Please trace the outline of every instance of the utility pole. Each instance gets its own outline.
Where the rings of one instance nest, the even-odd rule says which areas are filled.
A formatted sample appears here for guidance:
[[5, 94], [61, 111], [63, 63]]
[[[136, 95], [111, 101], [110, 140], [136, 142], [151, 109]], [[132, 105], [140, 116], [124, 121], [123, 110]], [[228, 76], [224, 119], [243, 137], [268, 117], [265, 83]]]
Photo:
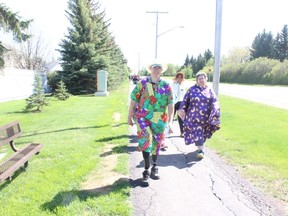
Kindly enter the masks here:
[[217, 96], [218, 94], [219, 85], [220, 79], [220, 58], [221, 42], [221, 38], [222, 20], [222, 0], [216, 0], [216, 12], [215, 31], [215, 40], [214, 49], [215, 47], [214, 53], [215, 61], [214, 59], [214, 64], [213, 83], [213, 89], [215, 92]]
[[168, 13], [168, 12], [153, 11], [148, 11], [145, 13], [156, 13], [156, 36], [155, 40], [156, 38], [155, 43], [155, 59], [157, 59], [157, 55], [158, 43], [158, 36], [159, 38], [158, 31], [158, 16], [159, 14]]

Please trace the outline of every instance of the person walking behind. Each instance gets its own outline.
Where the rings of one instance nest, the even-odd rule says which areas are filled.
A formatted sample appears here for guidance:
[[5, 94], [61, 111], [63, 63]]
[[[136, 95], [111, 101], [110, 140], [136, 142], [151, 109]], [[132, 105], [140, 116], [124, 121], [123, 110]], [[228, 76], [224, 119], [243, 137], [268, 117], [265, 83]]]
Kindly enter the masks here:
[[[143, 183], [145, 186], [149, 186], [149, 176], [153, 179], [160, 179], [157, 163], [157, 157], [162, 144], [163, 144], [165, 139], [164, 130], [167, 124], [170, 124], [170, 129], [173, 121], [173, 100], [172, 89], [169, 83], [161, 78], [161, 74], [168, 68], [160, 63], [155, 63], [150, 65], [147, 69], [151, 74], [138, 82], [132, 91], [130, 97], [131, 98], [128, 116], [128, 124], [132, 126], [135, 122], [137, 126], [138, 144], [138, 150], [142, 152], [144, 162]], [[149, 171], [150, 163], [150, 154], [152, 154], [152, 162], [151, 175]], [[137, 110], [134, 109], [137, 104]], [[135, 119], [133, 116], [135, 111]]]
[[207, 139], [211, 138], [214, 132], [220, 129], [220, 105], [217, 97], [215, 93], [212, 88], [207, 85], [207, 74], [201, 71], [196, 74], [196, 84], [189, 88], [185, 95], [183, 100], [178, 111], [178, 115], [184, 120], [184, 136], [185, 144], [187, 145], [195, 143], [197, 149], [197, 158], [203, 159], [204, 155], [203, 147], [206, 140]]
[[[184, 72], [177, 72], [175, 77], [173, 80], [172, 88], [173, 92], [174, 113], [173, 118], [179, 109], [181, 102], [182, 102], [187, 89], [186, 90], [185, 83]], [[178, 115], [177, 116], [178, 122], [180, 130], [180, 137], [183, 137], [183, 122], [182, 118]]]

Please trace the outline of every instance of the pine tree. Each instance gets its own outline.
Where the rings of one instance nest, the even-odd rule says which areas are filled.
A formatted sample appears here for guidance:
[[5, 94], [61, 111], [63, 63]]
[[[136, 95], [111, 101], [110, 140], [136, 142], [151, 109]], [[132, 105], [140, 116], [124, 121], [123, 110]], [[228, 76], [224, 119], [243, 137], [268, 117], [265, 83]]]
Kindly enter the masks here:
[[62, 101], [66, 100], [71, 96], [68, 92], [66, 88], [66, 87], [65, 83], [61, 80], [58, 84], [56, 89], [55, 90], [55, 96], [58, 100], [62, 100]]
[[60, 42], [61, 63], [63, 70], [60, 75], [60, 77], [65, 83], [69, 92], [73, 94], [82, 94], [95, 93], [96, 89], [96, 75], [98, 70], [104, 70], [109, 71], [108, 82], [108, 87], [112, 85], [114, 82], [123, 80], [127, 77], [128, 73], [124, 65], [126, 63], [121, 51], [116, 44], [108, 29], [110, 24], [104, 20], [105, 16], [105, 11], [99, 12], [99, 2], [96, 3], [92, 0], [69, 0], [67, 16], [72, 26], [68, 30], [68, 35]]
[[33, 87], [34, 85], [33, 93], [30, 97], [26, 99], [26, 110], [31, 110], [34, 108], [36, 108], [36, 110], [34, 111], [41, 112], [43, 108], [43, 107], [48, 105], [49, 99], [45, 97], [44, 90], [43, 90], [41, 77], [39, 73], [40, 72], [36, 72], [34, 76], [34, 82]]
[[[7, 7], [4, 4], [0, 3], [0, 30], [4, 30], [6, 32], [12, 32], [14, 37], [14, 40], [19, 42], [27, 40], [30, 36], [30, 35], [24, 33], [24, 30], [28, 28], [32, 20], [21, 20], [21, 18], [16, 14], [18, 13], [14, 13]], [[4, 61], [3, 56], [5, 52], [7, 50], [2, 44], [0, 40], [0, 69], [4, 67]]]
[[284, 25], [283, 29], [282, 29], [281, 33], [278, 33], [275, 40], [274, 47], [275, 53], [274, 51], [275, 58], [281, 61], [282, 62], [286, 59], [288, 59], [288, 30], [287, 25]]
[[250, 53], [251, 59], [255, 59], [261, 57], [273, 58], [274, 48], [273, 49], [273, 44], [274, 42], [272, 33], [270, 32], [266, 33], [265, 28], [262, 33], [260, 33], [255, 37], [253, 42], [252, 43], [252, 48], [250, 49]]

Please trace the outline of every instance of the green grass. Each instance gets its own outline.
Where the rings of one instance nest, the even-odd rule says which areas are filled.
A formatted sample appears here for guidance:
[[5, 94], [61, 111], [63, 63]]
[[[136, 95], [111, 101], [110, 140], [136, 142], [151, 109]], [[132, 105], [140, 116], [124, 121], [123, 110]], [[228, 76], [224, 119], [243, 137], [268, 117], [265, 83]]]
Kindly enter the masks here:
[[[0, 126], [16, 119], [22, 124], [23, 136], [16, 143], [22, 145], [28, 142], [42, 142], [44, 146], [40, 154], [31, 158], [27, 172], [18, 171], [11, 182], [5, 182], [0, 185], [0, 215], [18, 216], [61, 215], [121, 215], [126, 216], [131, 215], [132, 207], [129, 198], [131, 188], [127, 182], [120, 179], [108, 186], [112, 188], [111, 192], [100, 193], [81, 189], [81, 185], [91, 175], [100, 174], [104, 166], [105, 157], [112, 154], [118, 157], [113, 171], [126, 176], [129, 172], [127, 147], [128, 141], [128, 125], [126, 124], [128, 108], [128, 82], [122, 85], [117, 91], [110, 91], [108, 97], [80, 96], [74, 96], [63, 102], [52, 98], [49, 105], [40, 113], [28, 113], [22, 111], [25, 106], [24, 100], [1, 103], [0, 110]], [[288, 180], [288, 148], [287, 143], [288, 111], [220, 95], [221, 111], [221, 130], [215, 133], [212, 139], [207, 141], [207, 145], [218, 152], [224, 160], [237, 167], [242, 174], [254, 184], [269, 194], [287, 202]], [[115, 113], [120, 113], [120, 120], [112, 118]], [[1, 148], [0, 152], [7, 152], [9, 148]]]
[[[0, 215], [36, 215], [130, 215], [131, 209], [130, 203], [128, 202], [130, 187], [127, 181], [117, 181], [111, 185], [113, 192], [105, 193], [94, 193], [80, 189], [81, 183], [92, 173], [101, 173], [102, 163], [105, 156], [104, 147], [109, 144], [113, 147], [111, 152], [119, 157], [114, 171], [124, 174], [128, 174], [128, 156], [126, 148], [128, 141], [127, 111], [128, 107], [128, 82], [114, 92], [110, 92], [109, 97], [81, 96], [74, 96], [63, 102], [52, 98], [49, 106], [44, 108], [42, 113], [29, 113], [21, 111], [25, 106], [25, 100], [1, 103], [0, 110], [0, 126], [17, 119], [22, 127], [23, 136], [15, 142], [20, 146], [28, 142], [39, 142], [44, 144], [40, 154], [31, 158], [27, 172], [18, 171], [11, 182], [5, 182], [0, 185]], [[119, 120], [113, 118], [114, 113], [122, 114]]]
[[288, 110], [280, 109], [230, 97], [226, 96], [220, 96], [221, 110], [221, 129], [207, 143], [208, 146], [214, 149], [229, 162], [239, 168], [240, 172], [258, 187], [263, 189], [263, 191], [284, 201], [288, 202], [288, 198], [287, 194], [288, 190], [288, 147], [287, 143], [288, 139]]

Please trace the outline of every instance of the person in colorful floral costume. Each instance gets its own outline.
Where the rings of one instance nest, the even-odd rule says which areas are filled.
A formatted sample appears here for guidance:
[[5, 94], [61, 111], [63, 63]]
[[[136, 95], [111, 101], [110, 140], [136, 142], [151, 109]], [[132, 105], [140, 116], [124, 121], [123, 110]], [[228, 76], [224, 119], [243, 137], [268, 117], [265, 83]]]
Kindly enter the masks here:
[[[165, 137], [164, 130], [168, 123], [171, 129], [173, 118], [173, 98], [171, 86], [167, 81], [161, 79], [161, 74], [168, 68], [161, 63], [155, 63], [150, 65], [147, 69], [151, 74], [138, 82], [132, 91], [130, 96], [131, 98], [128, 116], [128, 124], [132, 126], [136, 123], [137, 127], [138, 143], [138, 150], [142, 151], [145, 167], [143, 174], [143, 184], [147, 186], [149, 185], [149, 177], [155, 179], [159, 179], [159, 176], [157, 162], [157, 158], [161, 146], [164, 142]], [[149, 171], [150, 166], [150, 153], [152, 156], [152, 162], [151, 175]]]
[[196, 84], [189, 88], [185, 95], [183, 100], [180, 105], [180, 110], [179, 108], [178, 114], [184, 121], [184, 139], [186, 145], [193, 144], [197, 145], [197, 158], [202, 159], [204, 155], [203, 147], [206, 140], [212, 137], [212, 134], [216, 131], [220, 129], [220, 107], [218, 99], [212, 88], [207, 86], [207, 74], [201, 71], [196, 74]]

